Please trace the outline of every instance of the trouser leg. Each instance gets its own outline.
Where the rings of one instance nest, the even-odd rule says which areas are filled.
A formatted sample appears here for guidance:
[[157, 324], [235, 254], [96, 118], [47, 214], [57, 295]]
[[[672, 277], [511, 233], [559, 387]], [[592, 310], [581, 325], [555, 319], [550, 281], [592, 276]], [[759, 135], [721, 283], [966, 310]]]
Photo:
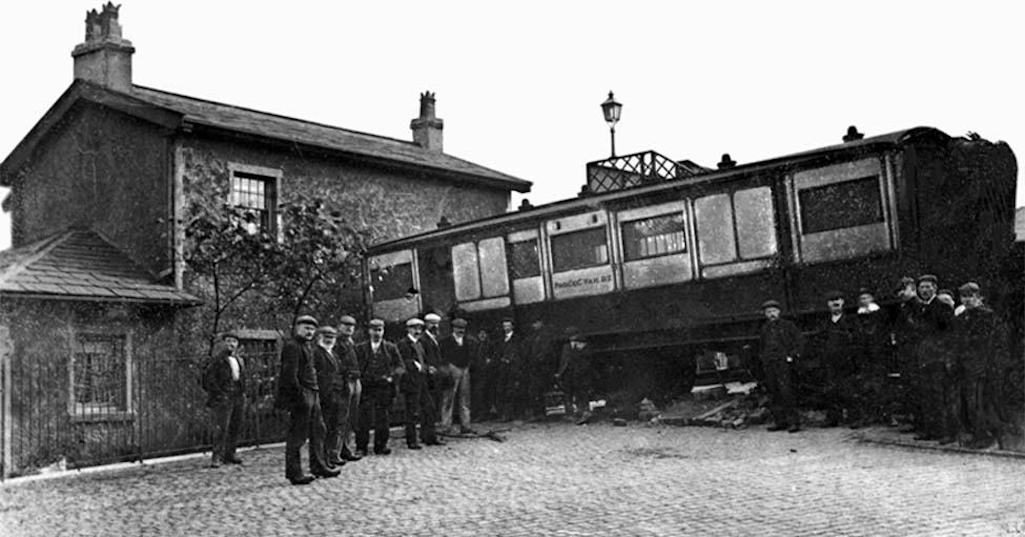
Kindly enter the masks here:
[[341, 425], [341, 452], [351, 454], [353, 450], [351, 448], [350, 440], [358, 424], [359, 418], [359, 414], [358, 410], [362, 396], [362, 386], [359, 378], [349, 382], [349, 386], [348, 405], [346, 411], [345, 418]]
[[471, 385], [471, 378], [469, 368], [464, 368], [456, 385], [460, 419], [462, 428], [469, 428], [471, 423], [471, 407], [470, 403]]
[[392, 403], [392, 390], [389, 385], [387, 393], [379, 393], [376, 397], [374, 403], [374, 446], [375, 451], [380, 451], [388, 446], [390, 434], [390, 414]]
[[427, 390], [422, 390], [420, 397], [420, 431], [421, 439], [428, 443], [434, 443], [437, 439], [435, 425], [437, 413], [432, 392]]
[[367, 396], [362, 398], [358, 406], [358, 410], [359, 416], [356, 424], [355, 433], [355, 439], [356, 449], [360, 451], [367, 451], [369, 443], [369, 432], [374, 420], [375, 399], [368, 388]]
[[341, 418], [341, 399], [345, 396], [341, 392], [335, 391], [324, 391], [320, 399], [325, 428], [325, 435], [324, 444], [325, 456], [328, 461], [337, 460], [340, 446], [339, 443], [339, 422]]
[[236, 447], [243, 417], [245, 404], [245, 397], [241, 394], [237, 394], [229, 399], [230, 409], [228, 416], [223, 443], [222, 457], [226, 460], [231, 459], [235, 457]]
[[441, 418], [440, 420], [442, 428], [446, 430], [451, 428], [453, 423], [453, 410], [457, 392], [459, 388], [461, 373], [461, 369], [451, 366], [450, 372], [453, 382], [451, 387], [444, 390], [442, 395], [441, 404]]
[[347, 442], [349, 430], [350, 415], [357, 410], [352, 405], [352, 385], [350, 384], [346, 391], [339, 394], [338, 421], [336, 440], [336, 449], [335, 453], [337, 457], [344, 453], [349, 453]]
[[324, 450], [324, 443], [326, 431], [319, 399], [317, 392], [313, 392], [310, 416], [309, 431], [309, 455], [311, 472], [317, 473], [322, 471], [327, 470], [328, 466]]
[[416, 387], [405, 392], [405, 433], [407, 445], [413, 445], [418, 444], [417, 429], [417, 424], [420, 420], [420, 408], [422, 387]]
[[289, 414], [289, 428], [286, 439], [286, 449], [285, 472], [286, 478], [293, 479], [303, 476], [300, 451], [309, 436], [311, 413], [311, 402], [305, 392], [299, 395], [300, 400], [294, 402]]

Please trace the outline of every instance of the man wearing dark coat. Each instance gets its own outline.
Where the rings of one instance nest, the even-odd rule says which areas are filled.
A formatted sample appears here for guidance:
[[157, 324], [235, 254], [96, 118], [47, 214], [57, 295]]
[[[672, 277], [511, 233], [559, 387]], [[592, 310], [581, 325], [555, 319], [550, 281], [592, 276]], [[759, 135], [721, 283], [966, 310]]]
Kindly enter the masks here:
[[525, 392], [522, 373], [524, 365], [522, 342], [519, 334], [515, 332], [515, 324], [511, 318], [502, 319], [502, 333], [495, 342], [492, 354], [496, 388], [495, 389], [496, 404], [499, 421], [508, 421], [517, 417], [523, 412], [525, 404]]
[[768, 300], [762, 306], [766, 320], [761, 327], [759, 337], [759, 354], [765, 375], [765, 382], [769, 394], [771, 411], [775, 423], [767, 429], [771, 431], [787, 430], [792, 433], [800, 430], [800, 420], [796, 405], [793, 382], [794, 362], [799, 359], [803, 345], [803, 337], [800, 331], [792, 322], [780, 318], [781, 307], [778, 301]]
[[344, 410], [344, 402], [347, 398], [346, 383], [346, 374], [337, 355], [337, 330], [330, 326], [322, 326], [317, 329], [313, 351], [321, 408], [326, 430], [324, 445], [326, 461], [329, 467], [342, 466], [346, 461], [340, 458], [342, 421], [346, 418]]
[[889, 374], [897, 371], [890, 349], [890, 336], [884, 312], [876, 302], [873, 294], [869, 289], [861, 288], [858, 297], [858, 307], [855, 317], [857, 330], [856, 343], [859, 370], [860, 413], [862, 417], [871, 422], [884, 421], [890, 424], [894, 408], [892, 396], [886, 389]]
[[441, 316], [435, 313], [427, 313], [424, 317], [424, 330], [419, 340], [424, 352], [425, 361], [428, 367], [428, 373], [426, 381], [426, 395], [431, 398], [431, 406], [434, 410], [434, 414], [430, 416], [424, 416], [424, 418], [436, 424], [439, 420], [444, 389], [450, 388], [451, 377], [447, 368], [442, 366], [444, 361], [441, 354], [439, 335]]
[[901, 278], [896, 294], [900, 302], [892, 311], [890, 326], [890, 336], [900, 380], [897, 390], [898, 410], [910, 424], [905, 425], [905, 432], [918, 427], [922, 412], [918, 399], [918, 368], [916, 363], [915, 352], [918, 341], [918, 332], [916, 325], [915, 315], [919, 305], [915, 279], [906, 276]]
[[364, 390], [360, 400], [355, 441], [357, 453], [366, 456], [371, 426], [374, 430], [374, 453], [378, 455], [387, 455], [392, 452], [388, 447], [390, 420], [390, 410], [395, 394], [397, 381], [405, 372], [399, 350], [395, 345], [383, 339], [385, 324], [382, 319], [372, 319], [368, 324], [369, 340], [360, 343], [355, 346], [355, 354], [358, 362]]
[[834, 426], [847, 419], [853, 428], [860, 427], [862, 418], [858, 413], [859, 408], [856, 389], [858, 372], [855, 361], [855, 339], [857, 331], [853, 320], [844, 313], [845, 297], [838, 291], [830, 291], [826, 297], [828, 316], [821, 321], [816, 333], [816, 348], [824, 374], [824, 399], [827, 415], [827, 426]]
[[983, 303], [980, 286], [973, 282], [968, 282], [959, 288], [960, 299], [965, 308], [962, 314], [954, 318], [953, 337], [959, 358], [960, 371], [958, 372], [962, 404], [960, 430], [964, 436], [960, 439], [964, 447], [985, 448], [1000, 444], [1005, 420], [1002, 412], [1000, 386], [1007, 368], [1007, 335], [997, 315]]
[[316, 371], [311, 343], [318, 323], [311, 315], [301, 315], [296, 319], [293, 336], [284, 342], [281, 352], [281, 368], [278, 381], [277, 406], [289, 412], [289, 428], [286, 438], [285, 457], [285, 476], [294, 485], [307, 485], [315, 479], [302, 471], [300, 449], [309, 440], [309, 466], [313, 476], [328, 478], [337, 476], [340, 470], [329, 468], [324, 452], [325, 427], [321, 411]]
[[563, 344], [554, 376], [555, 380], [564, 392], [571, 409], [575, 408], [579, 411], [588, 408], [588, 403], [593, 394], [595, 371], [588, 357], [587, 344], [575, 327], [567, 327], [566, 334], [568, 340]]
[[356, 327], [356, 319], [349, 315], [344, 315], [340, 318], [339, 331], [339, 339], [335, 351], [342, 369], [346, 388], [340, 411], [339, 449], [337, 451], [338, 459], [346, 461], [355, 461], [360, 460], [361, 456], [354, 454], [355, 449], [350, 449], [350, 438], [357, 422], [359, 403], [362, 393], [361, 371], [355, 353], [355, 344], [352, 338]]
[[205, 370], [204, 386], [208, 391], [207, 405], [212, 411], [216, 432], [212, 452], [211, 467], [219, 467], [221, 463], [238, 464], [243, 463], [235, 452], [239, 429], [242, 420], [246, 397], [246, 370], [244, 360], [237, 353], [239, 342], [238, 334], [231, 331], [223, 334], [221, 340]]
[[470, 401], [471, 397], [471, 367], [479, 351], [476, 340], [466, 333], [467, 321], [461, 318], [456, 318], [451, 321], [452, 333], [447, 337], [442, 339], [440, 343], [442, 366], [448, 369], [452, 380], [452, 386], [445, 390], [442, 399], [441, 423], [444, 430], [451, 431], [453, 424], [453, 416], [457, 407], [461, 434], [472, 434]]
[[936, 299], [937, 279], [934, 275], [926, 274], [917, 279], [918, 303], [913, 316], [917, 342], [915, 354], [917, 368], [916, 399], [921, 409], [916, 440], [938, 440], [942, 443], [952, 443], [956, 438], [954, 411], [957, 405], [953, 400], [955, 395], [950, 383], [949, 372], [956, 367], [956, 354], [949, 347], [949, 331], [953, 318], [953, 307]]
[[546, 326], [543, 319], [536, 319], [531, 326], [531, 332], [524, 344], [525, 358], [526, 363], [522, 370], [526, 389], [527, 412], [528, 416], [536, 412], [541, 412], [544, 407], [544, 393], [551, 388], [551, 378], [558, 367], [558, 356], [556, 352], [559, 348], [555, 346], [549, 330]]
[[417, 423], [420, 424], [420, 437], [425, 445], [441, 445], [442, 443], [437, 437], [432, 417], [435, 413], [432, 399], [427, 392], [427, 377], [429, 373], [424, 351], [420, 341], [424, 322], [418, 318], [408, 319], [406, 324], [407, 336], [398, 341], [396, 345], [402, 358], [405, 372], [400, 383], [400, 389], [404, 397], [405, 405], [405, 431], [407, 447], [415, 450], [422, 449], [417, 432]]

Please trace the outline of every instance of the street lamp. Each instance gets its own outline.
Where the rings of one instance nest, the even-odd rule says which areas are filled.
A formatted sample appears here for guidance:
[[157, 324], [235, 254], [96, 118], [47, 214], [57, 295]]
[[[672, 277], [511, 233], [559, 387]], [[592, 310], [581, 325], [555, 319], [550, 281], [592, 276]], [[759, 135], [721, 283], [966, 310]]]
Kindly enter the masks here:
[[619, 121], [621, 114], [622, 104], [614, 100], [613, 92], [611, 90], [608, 97], [601, 105], [605, 121], [610, 125], [611, 141], [611, 156], [615, 158], [615, 124]]

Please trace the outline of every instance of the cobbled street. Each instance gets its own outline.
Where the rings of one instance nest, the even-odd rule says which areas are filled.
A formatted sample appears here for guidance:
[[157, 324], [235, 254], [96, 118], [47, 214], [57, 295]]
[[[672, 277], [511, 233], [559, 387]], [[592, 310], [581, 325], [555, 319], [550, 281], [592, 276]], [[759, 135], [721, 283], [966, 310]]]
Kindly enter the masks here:
[[600, 536], [741, 536], [862, 535], [866, 536], [1025, 535], [1025, 459], [911, 450], [858, 442], [844, 429], [811, 429], [795, 435], [765, 432], [764, 427], [735, 431], [707, 428], [596, 424], [581, 426], [559, 423], [516, 426], [503, 444], [486, 439], [451, 439], [448, 445], [411, 452], [394, 439], [392, 456], [372, 456], [344, 466], [342, 476], [301, 487], [290, 486], [283, 476], [283, 447], [243, 451], [245, 467], [204, 468], [207, 458], [0, 486], [0, 536], [115, 535], [263, 535]]

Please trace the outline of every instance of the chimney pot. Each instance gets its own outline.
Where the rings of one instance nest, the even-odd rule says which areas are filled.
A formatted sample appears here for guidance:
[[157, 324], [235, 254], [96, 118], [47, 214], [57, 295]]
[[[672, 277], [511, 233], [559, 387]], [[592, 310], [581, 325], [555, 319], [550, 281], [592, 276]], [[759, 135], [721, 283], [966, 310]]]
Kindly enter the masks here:
[[435, 94], [429, 91], [420, 94], [420, 116], [410, 122], [410, 127], [413, 132], [413, 140], [416, 144], [429, 151], [442, 152], [443, 146], [442, 132], [443, 128], [443, 121], [435, 116]]
[[717, 165], [718, 169], [725, 169], [732, 168], [736, 166], [736, 161], [733, 160], [728, 153], [724, 153], [721, 158], [721, 161]]
[[535, 207], [533, 207], [533, 206], [528, 199], [524, 198], [519, 206], [518, 210], [523, 211], [529, 210]]

